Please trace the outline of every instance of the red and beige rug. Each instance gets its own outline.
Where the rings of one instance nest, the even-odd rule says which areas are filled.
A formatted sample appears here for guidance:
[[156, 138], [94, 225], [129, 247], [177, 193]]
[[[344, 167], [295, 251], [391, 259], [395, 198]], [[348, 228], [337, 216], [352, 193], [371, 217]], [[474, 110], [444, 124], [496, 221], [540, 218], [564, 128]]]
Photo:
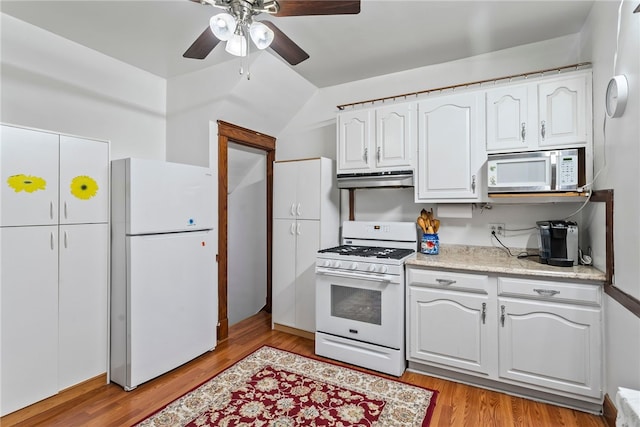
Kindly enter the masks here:
[[312, 426], [334, 426], [338, 427], [357, 426], [428, 426], [435, 403], [437, 392], [412, 385], [309, 358], [293, 353], [264, 346], [187, 394], [169, 404], [137, 425], [139, 427], [156, 426], [263, 426], [267, 427]]

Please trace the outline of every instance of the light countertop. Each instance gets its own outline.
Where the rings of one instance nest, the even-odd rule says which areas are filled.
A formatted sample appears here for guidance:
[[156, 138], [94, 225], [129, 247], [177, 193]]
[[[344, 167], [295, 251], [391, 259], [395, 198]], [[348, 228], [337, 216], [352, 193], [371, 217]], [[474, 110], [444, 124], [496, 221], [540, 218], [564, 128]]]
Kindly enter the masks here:
[[532, 278], [546, 278], [566, 280], [594, 281], [603, 283], [607, 280], [605, 273], [591, 266], [580, 265], [569, 267], [557, 267], [539, 263], [537, 256], [522, 258], [516, 257], [521, 251], [511, 249], [512, 257], [504, 249], [496, 247], [490, 247], [455, 245], [440, 245], [439, 255], [429, 255], [418, 253], [406, 261], [405, 265], [438, 269], [457, 270], [473, 272], [528, 276]]

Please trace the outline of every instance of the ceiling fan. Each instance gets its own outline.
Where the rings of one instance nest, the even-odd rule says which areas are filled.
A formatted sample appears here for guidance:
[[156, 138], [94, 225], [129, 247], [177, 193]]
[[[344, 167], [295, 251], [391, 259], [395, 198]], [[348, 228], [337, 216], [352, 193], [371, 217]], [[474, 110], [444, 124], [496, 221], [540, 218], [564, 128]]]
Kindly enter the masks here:
[[204, 59], [220, 41], [226, 41], [226, 51], [239, 57], [248, 55], [249, 36], [259, 50], [269, 47], [290, 64], [294, 66], [310, 57], [307, 53], [270, 21], [255, 21], [254, 17], [265, 12], [276, 17], [291, 16], [357, 14], [360, 10], [360, 0], [189, 0], [191, 1], [226, 10], [211, 18], [210, 25], [193, 43], [182, 56], [186, 58]]

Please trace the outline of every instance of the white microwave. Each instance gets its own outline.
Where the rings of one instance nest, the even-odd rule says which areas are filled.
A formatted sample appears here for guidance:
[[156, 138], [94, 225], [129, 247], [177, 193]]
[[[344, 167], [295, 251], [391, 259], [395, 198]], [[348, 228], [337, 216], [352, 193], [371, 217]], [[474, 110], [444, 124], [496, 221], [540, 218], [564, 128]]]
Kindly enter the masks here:
[[574, 149], [552, 150], [502, 154], [489, 154], [487, 165], [488, 178], [487, 182], [489, 194], [496, 193], [558, 192], [564, 192], [577, 191], [585, 185], [585, 158], [584, 147]]

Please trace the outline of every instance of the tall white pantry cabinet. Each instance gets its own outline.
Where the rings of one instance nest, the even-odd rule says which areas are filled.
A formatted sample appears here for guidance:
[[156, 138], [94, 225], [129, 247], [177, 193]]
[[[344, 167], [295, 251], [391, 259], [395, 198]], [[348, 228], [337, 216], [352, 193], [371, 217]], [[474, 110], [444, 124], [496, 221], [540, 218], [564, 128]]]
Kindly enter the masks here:
[[315, 332], [315, 261], [318, 250], [338, 245], [339, 223], [339, 193], [336, 182], [335, 162], [327, 158], [310, 159], [287, 161], [279, 161], [274, 163], [272, 277], [272, 320], [275, 328], [283, 326], [309, 332]]
[[107, 330], [109, 223], [109, 142], [87, 139], [2, 124], [0, 139], [0, 212], [1, 388], [0, 415], [4, 415], [56, 394], [60, 391], [106, 372], [108, 335]]

